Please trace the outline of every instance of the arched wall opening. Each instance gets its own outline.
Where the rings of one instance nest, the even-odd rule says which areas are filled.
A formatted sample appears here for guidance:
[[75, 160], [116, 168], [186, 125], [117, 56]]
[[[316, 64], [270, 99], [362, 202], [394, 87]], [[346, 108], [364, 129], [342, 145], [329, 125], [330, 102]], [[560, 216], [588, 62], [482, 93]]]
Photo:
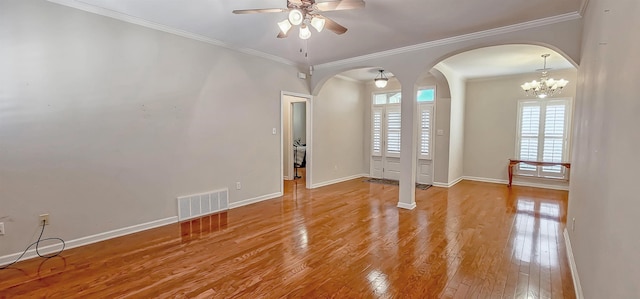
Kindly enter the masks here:
[[[500, 183], [506, 183], [508, 179], [507, 165], [509, 159], [519, 158], [522, 143], [519, 136], [519, 103], [534, 99], [523, 92], [521, 85], [526, 82], [540, 79], [539, 69], [543, 67], [542, 52], [551, 54], [546, 67], [552, 67], [548, 74], [556, 79], [564, 78], [571, 83], [551, 99], [567, 99], [569, 104], [564, 122], [568, 122], [564, 133], [568, 140], [561, 150], [561, 158], [552, 158], [565, 161], [570, 160], [571, 143], [570, 139], [571, 123], [571, 113], [576, 94], [577, 71], [575, 62], [565, 54], [552, 47], [538, 45], [506, 44], [494, 46], [481, 46], [471, 47], [449, 53], [424, 74], [439, 73], [449, 83], [450, 98], [438, 103], [436, 131], [442, 134], [437, 134], [435, 142], [439, 147], [436, 151], [435, 169], [436, 185], [440, 184], [450, 186], [464, 179]], [[562, 189], [568, 189], [567, 181], [524, 176], [515, 178], [515, 184]], [[538, 155], [537, 160], [543, 160], [542, 145], [536, 149]]]
[[[310, 86], [314, 96], [318, 93], [325, 81], [344, 70], [359, 68], [364, 65], [376, 65], [392, 71], [403, 87], [402, 93], [404, 98], [414, 97], [419, 77], [432, 69], [443, 60], [460, 53], [479, 48], [496, 45], [517, 44], [543, 45], [558, 52], [575, 66], [580, 57], [581, 39], [580, 41], [581, 23], [578, 18], [569, 20], [531, 27], [527, 26], [473, 36], [467, 36], [454, 40], [448, 40], [441, 43], [428, 43], [381, 53], [362, 56], [315, 66], [310, 82]], [[414, 127], [417, 122], [417, 114], [409, 119], [404, 119], [402, 128], [403, 144], [402, 155], [405, 159], [401, 166], [402, 178], [400, 182], [399, 202], [397, 206], [410, 209], [415, 207], [415, 193], [412, 184], [415, 179], [416, 162], [412, 162], [416, 154], [415, 147], [417, 143], [412, 136], [417, 133]], [[464, 123], [458, 123], [456, 129], [460, 142], [454, 146], [459, 151], [456, 155], [448, 157], [447, 163], [454, 160], [459, 163], [454, 172], [449, 171], [446, 175], [446, 181], [440, 182], [445, 186], [451, 186], [462, 179], [464, 170], [463, 160], [464, 156]], [[454, 99], [459, 98], [464, 99], [465, 85], [453, 83], [458, 81], [465, 82], [464, 80], [452, 80], [452, 76], [446, 68], [437, 68], [446, 78], [451, 92], [452, 108], [464, 115], [465, 110], [464, 101], [460, 104]], [[402, 105], [404, 113], [413, 115], [417, 108], [412, 101], [402, 101], [408, 105]], [[444, 136], [451, 133], [445, 131]], [[449, 139], [450, 149], [452, 144]]]
[[[399, 92], [402, 88], [400, 83], [391, 72], [382, 67], [358, 67], [337, 71], [328, 76], [314, 89], [313, 106], [313, 133], [314, 142], [313, 146], [314, 160], [312, 188], [318, 187], [346, 180], [370, 175], [371, 164], [371, 132], [372, 94], [384, 92], [390, 93]], [[388, 78], [387, 85], [383, 88], [376, 88], [373, 79], [380, 76], [379, 70], [384, 70], [384, 76]]]

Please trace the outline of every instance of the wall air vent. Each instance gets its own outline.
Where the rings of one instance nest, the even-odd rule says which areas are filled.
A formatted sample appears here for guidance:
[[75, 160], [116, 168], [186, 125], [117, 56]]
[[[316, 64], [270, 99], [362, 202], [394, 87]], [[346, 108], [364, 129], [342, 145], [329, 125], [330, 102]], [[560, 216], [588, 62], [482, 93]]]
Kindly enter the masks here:
[[229, 205], [228, 200], [228, 189], [222, 189], [193, 195], [183, 196], [177, 198], [179, 221], [182, 221], [203, 216], [206, 215], [228, 210]]

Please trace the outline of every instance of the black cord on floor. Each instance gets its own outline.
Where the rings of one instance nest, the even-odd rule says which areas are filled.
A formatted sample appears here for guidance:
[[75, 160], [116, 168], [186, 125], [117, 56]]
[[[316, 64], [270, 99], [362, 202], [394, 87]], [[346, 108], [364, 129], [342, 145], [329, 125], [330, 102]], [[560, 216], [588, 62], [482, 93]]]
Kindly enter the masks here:
[[[7, 265], [0, 267], [0, 270], [4, 270], [17, 263], [26, 253], [32, 246], [36, 245], [35, 251], [39, 257], [49, 259], [57, 256], [64, 251], [66, 245], [63, 239], [59, 238], [49, 238], [41, 239], [44, 232], [46, 222], [44, 220], [42, 223], [42, 229], [37, 241], [29, 245], [17, 259], [11, 263]], [[39, 243], [42, 241], [46, 241], [48, 240], [59, 240], [62, 244], [62, 248], [58, 252], [48, 255], [44, 255], [40, 254], [39, 249]]]

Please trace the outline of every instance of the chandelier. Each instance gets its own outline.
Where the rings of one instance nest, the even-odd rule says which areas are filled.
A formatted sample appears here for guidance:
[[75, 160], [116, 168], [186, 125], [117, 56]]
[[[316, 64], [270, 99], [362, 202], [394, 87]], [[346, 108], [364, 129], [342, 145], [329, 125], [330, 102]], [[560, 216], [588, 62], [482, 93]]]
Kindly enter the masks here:
[[375, 85], [379, 88], [385, 88], [388, 82], [388, 78], [385, 76], [384, 71], [385, 70], [379, 70], [379, 74], [378, 75], [374, 80]]
[[543, 69], [540, 69], [541, 73], [540, 81], [533, 80], [533, 81], [522, 84], [521, 87], [527, 95], [531, 95], [536, 96], [541, 99], [552, 96], [555, 94], [559, 94], [564, 87], [570, 82], [564, 79], [556, 80], [552, 78], [548, 78], [548, 72], [551, 68], [546, 68], [546, 61], [550, 54], [544, 54], [540, 56], [543, 57], [544, 61]]

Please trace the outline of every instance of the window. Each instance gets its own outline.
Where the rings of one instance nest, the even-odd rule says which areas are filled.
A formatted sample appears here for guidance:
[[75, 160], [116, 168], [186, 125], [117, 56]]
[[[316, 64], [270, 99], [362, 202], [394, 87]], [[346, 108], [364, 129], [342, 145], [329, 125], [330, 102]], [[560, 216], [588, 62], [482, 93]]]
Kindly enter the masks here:
[[[521, 160], [553, 162], [561, 162], [566, 161], [567, 156], [569, 120], [570, 114], [570, 99], [546, 99], [544, 100], [532, 100], [520, 101], [518, 105], [518, 124], [516, 146], [516, 157]], [[517, 170], [519, 175], [527, 175], [539, 177], [558, 178], [566, 178], [566, 170], [561, 166], [544, 166], [540, 167], [524, 164], [519, 164]]]
[[[371, 152], [372, 156], [380, 156], [395, 157], [399, 157], [401, 145], [401, 109], [399, 104], [401, 103], [401, 92], [396, 91], [387, 93], [377, 93], [373, 95], [372, 119]], [[431, 147], [435, 90], [433, 87], [419, 89], [417, 94], [419, 131], [418, 150], [419, 159], [431, 159]]]
[[386, 114], [386, 152], [386, 156], [393, 157], [400, 157], [401, 139], [401, 111], [399, 106], [393, 106], [391, 107], [387, 107]]
[[373, 100], [373, 104], [376, 105], [394, 104], [398, 104], [401, 103], [401, 92], [397, 91], [396, 92], [384, 93], [378, 93], [374, 94]]
[[433, 88], [430, 88], [426, 89], [422, 89], [418, 90], [417, 97], [417, 101], [420, 102], [433, 102], [435, 98], [435, 91]]
[[435, 88], [422, 88], [418, 90], [416, 98], [418, 103], [418, 119], [419, 125], [418, 130], [418, 151], [419, 159], [431, 159], [431, 150], [433, 110], [433, 105], [435, 98]]
[[432, 125], [433, 105], [431, 104], [423, 105], [425, 104], [420, 104], [419, 107], [419, 146], [419, 159], [431, 159], [431, 145]]
[[372, 137], [371, 154], [374, 156], [381, 156], [382, 150], [382, 127], [383, 113], [383, 109], [378, 107], [374, 107], [376, 108], [372, 108]]

